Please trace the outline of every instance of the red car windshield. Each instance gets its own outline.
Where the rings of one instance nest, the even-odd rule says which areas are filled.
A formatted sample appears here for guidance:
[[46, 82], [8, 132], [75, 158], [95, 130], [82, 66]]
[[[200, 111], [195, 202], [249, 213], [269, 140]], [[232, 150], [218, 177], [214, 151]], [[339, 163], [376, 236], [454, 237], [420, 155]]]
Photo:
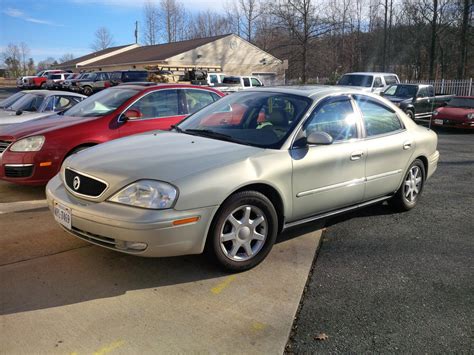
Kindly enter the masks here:
[[448, 101], [447, 106], [450, 107], [463, 108], [467, 108], [474, 109], [474, 99], [470, 98], [455, 97]]
[[97, 117], [104, 116], [114, 111], [129, 99], [135, 95], [138, 94], [139, 90], [133, 89], [124, 89], [112, 88], [100, 92], [91, 96], [63, 113], [66, 116], [83, 117]]

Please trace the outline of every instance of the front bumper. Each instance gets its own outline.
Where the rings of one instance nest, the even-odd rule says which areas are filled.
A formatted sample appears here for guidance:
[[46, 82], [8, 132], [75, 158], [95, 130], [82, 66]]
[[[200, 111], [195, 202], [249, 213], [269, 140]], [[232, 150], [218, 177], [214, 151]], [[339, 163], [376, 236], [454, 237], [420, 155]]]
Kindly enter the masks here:
[[[431, 122], [433, 126], [440, 127], [451, 128], [470, 129], [474, 129], [474, 120], [456, 120], [444, 118], [440, 118], [436, 116], [436, 117], [433, 118]], [[442, 120], [442, 125], [441, 123]]]
[[61, 164], [61, 157], [54, 151], [24, 152], [12, 152], [6, 149], [0, 156], [0, 180], [2, 180], [22, 185], [44, 185], [59, 171]]
[[[107, 202], [91, 202], [77, 198], [68, 193], [58, 174], [47, 184], [46, 191], [49, 208], [53, 211], [55, 202], [67, 207], [71, 210], [72, 218], [72, 229], [66, 231], [79, 238], [100, 246], [125, 253], [147, 257], [163, 257], [202, 253], [204, 247], [209, 226], [218, 206], [203, 207], [199, 209], [179, 211], [173, 209], [157, 211], [138, 208]], [[189, 218], [199, 216], [199, 221], [181, 225], [173, 225], [173, 221]], [[146, 250], [134, 250], [126, 247], [132, 243], [146, 243]]]

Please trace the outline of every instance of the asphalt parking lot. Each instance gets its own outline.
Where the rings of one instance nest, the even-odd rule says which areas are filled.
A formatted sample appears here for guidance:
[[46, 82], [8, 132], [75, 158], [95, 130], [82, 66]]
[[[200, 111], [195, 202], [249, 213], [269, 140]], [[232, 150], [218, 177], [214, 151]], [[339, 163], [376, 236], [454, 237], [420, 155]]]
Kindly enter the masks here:
[[364, 209], [326, 222], [327, 231], [323, 235], [323, 241], [307, 288], [287, 351], [298, 353], [474, 353], [474, 221], [473, 217], [474, 197], [474, 133], [440, 130], [438, 148], [441, 155], [438, 169], [426, 186], [419, 205], [411, 212], [395, 213], [385, 204]]

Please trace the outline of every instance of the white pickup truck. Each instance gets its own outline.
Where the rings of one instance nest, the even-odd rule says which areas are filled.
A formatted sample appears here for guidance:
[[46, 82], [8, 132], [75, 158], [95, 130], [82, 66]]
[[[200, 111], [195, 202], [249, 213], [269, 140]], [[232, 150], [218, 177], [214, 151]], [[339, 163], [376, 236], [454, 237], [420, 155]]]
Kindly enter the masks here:
[[222, 79], [222, 83], [213, 85], [215, 88], [225, 93], [230, 93], [252, 88], [264, 86], [264, 85], [258, 78], [250, 76], [227, 76]]

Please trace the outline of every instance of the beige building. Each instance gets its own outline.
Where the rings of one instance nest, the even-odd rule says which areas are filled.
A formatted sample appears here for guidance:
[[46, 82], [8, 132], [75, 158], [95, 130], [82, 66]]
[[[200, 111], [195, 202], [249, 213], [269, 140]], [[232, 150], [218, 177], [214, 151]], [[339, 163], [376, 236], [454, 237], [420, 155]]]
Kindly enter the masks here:
[[151, 66], [155, 66], [163, 70], [171, 70], [178, 73], [191, 69], [202, 69], [212, 72], [220, 72], [230, 75], [253, 75], [259, 77], [266, 85], [283, 84], [285, 80], [285, 69], [287, 69], [287, 62], [279, 59], [234, 34], [217, 36], [149, 46], [130, 45], [111, 48], [98, 52], [58, 65], [59, 68], [81, 71], [107, 71], [144, 69]]

